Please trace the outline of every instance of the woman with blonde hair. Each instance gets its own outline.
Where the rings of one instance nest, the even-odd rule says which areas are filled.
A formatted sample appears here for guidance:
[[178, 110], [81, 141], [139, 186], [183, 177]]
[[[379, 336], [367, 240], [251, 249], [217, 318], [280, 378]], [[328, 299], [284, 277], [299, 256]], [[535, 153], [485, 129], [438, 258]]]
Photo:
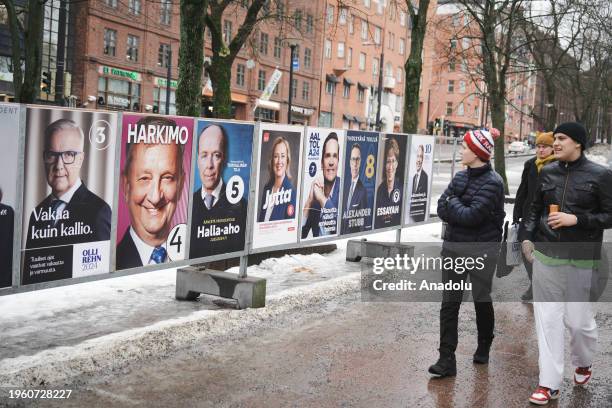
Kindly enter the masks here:
[[279, 136], [274, 141], [272, 145], [272, 154], [268, 163], [269, 180], [264, 187], [261, 201], [261, 205], [258, 218], [258, 222], [263, 222], [289, 219], [293, 219], [295, 215], [295, 205], [297, 192], [294, 187], [290, 170], [291, 162], [291, 151], [289, 143], [285, 138]]

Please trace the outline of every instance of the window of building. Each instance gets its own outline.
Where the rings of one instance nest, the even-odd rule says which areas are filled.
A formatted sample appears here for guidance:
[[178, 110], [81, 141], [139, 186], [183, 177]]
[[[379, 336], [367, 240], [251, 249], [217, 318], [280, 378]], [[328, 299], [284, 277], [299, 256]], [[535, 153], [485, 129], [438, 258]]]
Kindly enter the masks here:
[[468, 103], [473, 103], [474, 101], [474, 94], [470, 94], [468, 97]]
[[277, 83], [274, 88], [272, 92], [274, 95], [278, 95], [279, 91], [279, 83]]
[[345, 54], [345, 46], [344, 42], [338, 42], [337, 49], [337, 57], [340, 58], [344, 58]]
[[268, 55], [268, 34], [266, 33], [260, 33], [260, 35], [259, 52], [264, 55]]
[[130, 61], [136, 62], [138, 61], [139, 43], [139, 37], [132, 35], [128, 34], [127, 39], [126, 55], [126, 59]]
[[462, 101], [461, 104], [460, 102], [457, 109], [457, 113], [459, 116], [463, 116], [464, 114], [464, 105]]
[[[163, 87], [160, 88], [156, 87], [153, 90], [153, 97], [154, 109], [159, 113], [165, 113], [166, 100], [166, 96], [167, 88]], [[176, 115], [176, 99], [175, 90], [171, 89], [170, 92], [169, 115]]]
[[299, 61], [300, 57], [300, 46], [298, 45], [295, 46], [294, 54], [294, 58]]
[[452, 102], [447, 102], [446, 105], [446, 114], [447, 116], [452, 115], [453, 110], [452, 107]]
[[309, 101], [310, 95], [310, 84], [308, 81], [304, 81], [303, 84], [302, 95], [302, 99], [307, 102]]
[[258, 89], [259, 91], [263, 91], [265, 89], [266, 83], [266, 74], [265, 70], [259, 70], [258, 75]]
[[449, 80], [448, 83], [448, 91], [449, 93], [453, 93], [454, 91], [454, 80]]
[[297, 97], [298, 85], [298, 81], [297, 79], [293, 79], [291, 85], [291, 90], [292, 98], [296, 99]]
[[399, 53], [400, 55], [404, 55], [405, 51], [405, 39], [401, 38], [400, 37], [399, 44]]
[[371, 0], [363, 0], [363, 3], [365, 7], [370, 8], [371, 4]]
[[379, 27], [375, 27], [374, 38], [375, 43], [378, 45], [381, 43], [382, 31], [383, 30]]
[[113, 8], [117, 8], [117, 0], [105, 0], [106, 7], [107, 6]]
[[140, 111], [140, 91], [141, 85], [134, 82], [106, 77], [99, 77], [98, 82], [98, 98], [102, 97], [106, 105], [106, 106], [112, 109]]
[[236, 85], [242, 87], [243, 87], [245, 83], [245, 65], [243, 64], [237, 64], [236, 77]]
[[110, 29], [105, 29], [104, 36], [104, 55], [115, 56], [116, 54], [116, 47], [117, 31]]
[[364, 40], [368, 40], [368, 22], [362, 19], [361, 22], [361, 39]]
[[341, 25], [345, 25], [347, 23], [348, 9], [344, 7], [343, 7], [339, 9], [338, 23]]
[[160, 43], [158, 51], [158, 66], [162, 67], [167, 68], [169, 63], [169, 58], [170, 46], [171, 45], [167, 44]]
[[334, 83], [330, 81], [326, 81], [326, 93], [331, 95], [332, 94], [334, 93], [335, 84]]
[[458, 14], [454, 14], [452, 17], [452, 26], [454, 27], [458, 27], [460, 24], [460, 15]]
[[478, 119], [480, 115], [479, 108], [479, 106], [475, 106], [474, 111], [474, 118]]
[[463, 50], [466, 50], [470, 48], [470, 43], [471, 43], [469, 38], [463, 38], [462, 40], [462, 44]]
[[172, 0], [161, 0], [160, 5], [160, 9], [161, 13], [160, 17], [160, 21], [162, 24], [169, 25], [171, 24], [172, 10]]
[[324, 48], [325, 58], [330, 59], [331, 59], [331, 52], [332, 44], [330, 40], [326, 39], [325, 42]]
[[456, 63], [454, 58], [449, 60], [449, 72], [454, 72], [456, 67]]
[[343, 87], [343, 98], [348, 99], [349, 99], [350, 95], [350, 86], [345, 83]]
[[385, 65], [385, 75], [389, 77], [393, 77], [393, 71], [392, 64], [389, 62], [388, 61]]
[[455, 50], [457, 47], [457, 40], [455, 39], [451, 39], [450, 42], [450, 48], [451, 50]]
[[354, 16], [353, 14], [349, 14], [348, 18], [349, 34], [354, 34]]
[[395, 37], [394, 33], [390, 32], [389, 33], [388, 47], [390, 50], [394, 50], [394, 43]]
[[466, 91], [466, 82], [462, 80], [459, 83], [459, 89], [460, 93], [465, 93]]
[[312, 50], [309, 48], [305, 48], [304, 57], [304, 64], [305, 68], [310, 68], [312, 63]]
[[230, 44], [232, 39], [232, 22], [228, 20], [224, 20], [223, 25], [223, 39], [226, 45]]
[[466, 73], [467, 71], [468, 73], [468, 68], [467, 63], [464, 59], [461, 63], [461, 68], [462, 72]]
[[276, 18], [278, 21], [282, 21], [282, 20], [285, 15], [285, 7], [282, 1], [277, 1], [276, 4], [277, 14]]
[[361, 52], [359, 56], [359, 70], [364, 71], [365, 71], [366, 67], [366, 54], [362, 52]]
[[363, 102], [365, 98], [365, 89], [360, 87], [358, 87], [358, 96], [357, 98], [358, 102]]
[[378, 58], [373, 58], [372, 67], [373, 76], [378, 74], [379, 62]]
[[400, 11], [400, 24], [401, 26], [405, 26], [406, 24], [406, 13], [402, 11]]
[[268, 122], [277, 123], [278, 121], [278, 112], [274, 110], [258, 107], [256, 110], [255, 114], [256, 120], [258, 120], [264, 122]]
[[135, 15], [139, 15], [141, 11], [141, 0], [128, 0], [128, 6], [129, 12]]
[[306, 32], [308, 33], [312, 33], [314, 30], [314, 19], [313, 15], [309, 14], [307, 14], [306, 19]]
[[403, 69], [402, 67], [398, 67], [396, 73], [396, 78], [398, 83], [402, 83], [403, 79]]
[[302, 26], [302, 10], [298, 9], [297, 8], [294, 12], [294, 19], [295, 27], [298, 29], [296, 30], [301, 30]]
[[274, 58], [279, 59], [281, 58], [281, 51], [282, 41], [279, 37], [275, 37], [274, 40]]
[[347, 67], [351, 67], [352, 65], [352, 59], [353, 51], [352, 47], [349, 47], [347, 51], [347, 55], [346, 64]]
[[328, 4], [326, 14], [327, 24], [329, 25], [333, 25], [334, 21], [334, 6]]

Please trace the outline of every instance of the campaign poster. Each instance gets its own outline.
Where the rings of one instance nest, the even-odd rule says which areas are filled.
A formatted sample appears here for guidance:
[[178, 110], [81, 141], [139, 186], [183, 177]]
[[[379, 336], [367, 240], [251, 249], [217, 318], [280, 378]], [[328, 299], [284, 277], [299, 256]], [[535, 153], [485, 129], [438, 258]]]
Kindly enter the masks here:
[[119, 196], [115, 269], [120, 270], [156, 264], [161, 264], [186, 259], [187, 225], [192, 146], [193, 119], [171, 116], [124, 114], [122, 124]]
[[196, 128], [194, 166], [194, 179], [189, 257], [192, 259], [226, 253], [230, 253], [244, 250], [252, 153], [254, 125], [245, 123], [199, 120]]
[[301, 234], [301, 240], [308, 240], [320, 237], [338, 236], [338, 229], [340, 196], [342, 180], [342, 169], [341, 162], [344, 144], [344, 130], [308, 127], [306, 132], [305, 147], [305, 161], [303, 165], [303, 174], [301, 207], [302, 211], [300, 228]]
[[346, 145], [344, 159], [344, 172], [345, 176], [343, 192], [341, 234], [347, 234], [370, 231], [372, 226], [376, 176], [376, 165], [379, 143], [379, 134], [375, 132], [358, 131], [354, 130], [346, 132]]
[[431, 177], [433, 168], [434, 138], [431, 136], [412, 135], [411, 140], [408, 179], [408, 187], [405, 213], [408, 215], [406, 224], [410, 224], [425, 221], [429, 219], [430, 204]]
[[2, 146], [0, 153], [1, 162], [5, 171], [0, 172], [0, 288], [12, 286], [13, 252], [14, 222], [15, 208], [17, 201], [17, 181], [19, 154], [20, 124], [20, 106], [16, 104], [0, 103], [0, 146]]
[[381, 134], [381, 146], [378, 164], [378, 169], [375, 212], [375, 229], [385, 228], [400, 225], [401, 221], [403, 206], [404, 178], [407, 140], [408, 136], [400, 134]]
[[113, 113], [39, 107], [27, 107], [25, 152], [22, 251], [22, 283], [28, 284], [107, 273], [110, 265], [110, 237], [114, 187], [114, 178], [117, 114]]
[[303, 127], [262, 124], [260, 128], [260, 147], [258, 157], [256, 199], [256, 208], [255, 224], [253, 232], [253, 248], [261, 248], [296, 243], [297, 239], [298, 217], [296, 205], [300, 186], [300, 177]]

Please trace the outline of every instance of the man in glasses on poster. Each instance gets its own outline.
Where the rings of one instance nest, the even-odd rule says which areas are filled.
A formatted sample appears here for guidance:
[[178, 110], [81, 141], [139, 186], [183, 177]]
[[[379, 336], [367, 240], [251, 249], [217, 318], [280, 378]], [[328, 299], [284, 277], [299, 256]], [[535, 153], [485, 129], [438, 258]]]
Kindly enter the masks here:
[[26, 249], [110, 240], [111, 209], [106, 202], [86, 188], [81, 179], [81, 168], [85, 159], [83, 130], [73, 121], [68, 119], [59, 119], [48, 126], [45, 130], [42, 156], [47, 182], [51, 189], [51, 194], [35, 207], [30, 217], [28, 227]]

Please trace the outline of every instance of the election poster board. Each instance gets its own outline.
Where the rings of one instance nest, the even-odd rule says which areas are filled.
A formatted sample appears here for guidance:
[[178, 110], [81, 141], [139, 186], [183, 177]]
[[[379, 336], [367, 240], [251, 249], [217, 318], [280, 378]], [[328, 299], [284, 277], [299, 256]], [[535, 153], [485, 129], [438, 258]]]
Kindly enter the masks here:
[[412, 135], [410, 145], [410, 154], [408, 172], [407, 189], [405, 209], [407, 215], [405, 224], [412, 224], [429, 220], [431, 189], [431, 180], [433, 168], [433, 159], [435, 142], [433, 136]]
[[20, 104], [0, 103], [0, 144], [2, 148], [0, 152], [1, 161], [5, 171], [0, 172], [0, 287], [10, 287], [12, 283], [13, 255], [13, 247], [15, 216], [15, 210], [18, 199], [17, 194], [17, 178], [19, 162], [20, 116]]
[[30, 284], [93, 275], [109, 272], [111, 218], [113, 202], [117, 114], [113, 113], [39, 107], [27, 107], [24, 170], [22, 256], [22, 284]]
[[192, 148], [193, 118], [170, 116], [123, 114], [122, 123], [119, 198], [117, 226], [115, 269], [120, 270], [170, 262], [185, 259], [187, 250], [187, 225]]
[[305, 146], [305, 160], [303, 164], [303, 171], [304, 177], [302, 182], [300, 235], [302, 240], [309, 240], [317, 238], [337, 236], [339, 232], [339, 209], [342, 180], [342, 170], [341, 161], [344, 151], [344, 130], [310, 127], [306, 129]]
[[189, 258], [196, 258], [240, 251], [244, 251], [246, 225], [249, 196], [254, 125], [245, 123], [199, 120], [196, 126], [194, 165], [194, 181], [192, 199], [192, 210]]
[[374, 219], [375, 229], [391, 227], [400, 225], [402, 219], [405, 165], [407, 141], [408, 136], [401, 134], [381, 134], [381, 145], [377, 168], [376, 197], [375, 214]]
[[372, 226], [376, 176], [376, 166], [379, 144], [379, 134], [375, 132], [348, 130], [346, 134], [346, 142], [344, 158], [344, 183], [342, 205], [341, 234], [347, 234], [370, 231]]
[[279, 125], [261, 124], [259, 132], [259, 144], [256, 184], [256, 198], [252, 248], [262, 248], [297, 243], [298, 233], [298, 211], [296, 206], [299, 198], [301, 159], [303, 127]]

